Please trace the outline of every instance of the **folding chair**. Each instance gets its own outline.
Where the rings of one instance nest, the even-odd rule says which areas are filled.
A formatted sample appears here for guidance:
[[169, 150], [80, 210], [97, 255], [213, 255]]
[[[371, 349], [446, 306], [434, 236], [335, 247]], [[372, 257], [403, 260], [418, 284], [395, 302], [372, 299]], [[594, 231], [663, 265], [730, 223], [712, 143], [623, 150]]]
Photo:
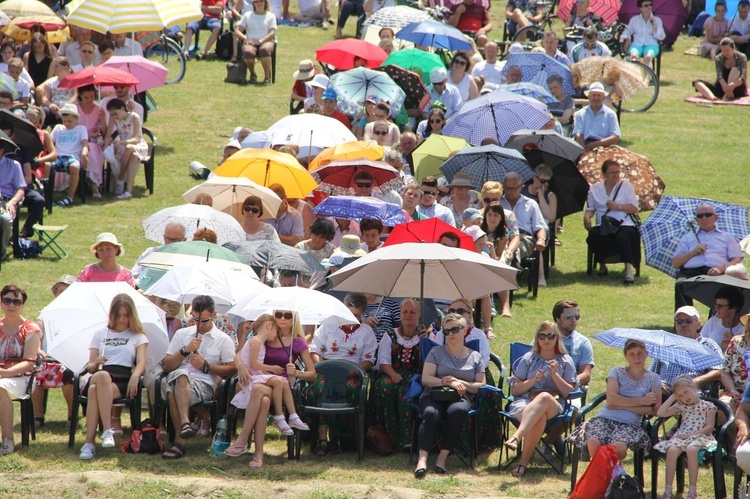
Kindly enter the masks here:
[[18, 402], [20, 407], [22, 446], [29, 446], [29, 435], [33, 441], [36, 439], [33, 408], [31, 396], [35, 386], [35, 379], [36, 373], [40, 371], [44, 366], [44, 361], [40, 354], [37, 354], [36, 361], [31, 370], [28, 372], [29, 378], [25, 393], [25, 398], [19, 399], [15, 399], [14, 402]]
[[38, 235], [40, 244], [43, 250], [48, 248], [60, 259], [65, 258], [69, 255], [56, 240], [68, 227], [68, 225], [58, 226], [47, 226], [36, 224], [32, 227]]

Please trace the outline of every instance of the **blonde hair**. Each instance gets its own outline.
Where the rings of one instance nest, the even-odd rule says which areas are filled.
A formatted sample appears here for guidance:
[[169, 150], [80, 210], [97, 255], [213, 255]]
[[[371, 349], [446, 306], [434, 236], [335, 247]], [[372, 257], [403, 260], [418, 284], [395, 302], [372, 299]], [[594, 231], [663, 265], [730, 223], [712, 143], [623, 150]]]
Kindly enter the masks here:
[[253, 335], [256, 335], [261, 328], [268, 322], [273, 322], [276, 327], [278, 327], [275, 322], [275, 318], [270, 314], [262, 314], [255, 320], [252, 326]]
[[143, 327], [138, 315], [133, 299], [129, 295], [122, 293], [115, 296], [112, 301], [110, 306], [108, 327], [113, 330], [116, 326], [119, 310], [124, 307], [128, 314], [129, 322], [128, 328], [133, 332], [139, 334], [145, 334]]
[[469, 312], [471, 315], [474, 311], [474, 310], [473, 306], [470, 301], [462, 297], [461, 298], [453, 299], [451, 303], [459, 302], [463, 304]]
[[568, 352], [562, 341], [561, 335], [555, 322], [549, 321], [544, 321], [539, 324], [536, 330], [532, 344], [533, 349], [536, 353], [540, 353], [540, 345], [537, 334], [548, 331], [555, 333], [556, 337], [555, 350], [555, 354], [567, 354]]
[[491, 192], [499, 192], [501, 197], [504, 192], [503, 187], [501, 183], [496, 181], [488, 181], [482, 186], [481, 194], [483, 198]]
[[463, 328], [467, 327], [467, 323], [465, 318], [458, 314], [454, 313], [450, 314], [446, 314], [443, 319], [441, 323], [441, 328], [445, 328], [447, 323], [453, 321], [458, 323]]
[[681, 375], [674, 379], [671, 386], [672, 394], [679, 387], [684, 385], [694, 389], [696, 388], [696, 384], [694, 380], [690, 377], [686, 375]]
[[406, 298], [401, 301], [399, 308], [400, 313], [403, 309], [403, 306], [408, 303], [412, 305], [412, 307], [416, 310], [417, 314], [421, 314], [421, 304], [419, 299], [415, 298]]
[[[304, 337], [304, 331], [300, 319], [298, 312], [295, 311], [291, 311], [293, 315], [292, 320], [292, 329], [293, 337], [297, 338], [298, 337]], [[274, 314], [277, 312], [283, 310], [274, 310]], [[275, 321], [275, 316], [274, 319]]]

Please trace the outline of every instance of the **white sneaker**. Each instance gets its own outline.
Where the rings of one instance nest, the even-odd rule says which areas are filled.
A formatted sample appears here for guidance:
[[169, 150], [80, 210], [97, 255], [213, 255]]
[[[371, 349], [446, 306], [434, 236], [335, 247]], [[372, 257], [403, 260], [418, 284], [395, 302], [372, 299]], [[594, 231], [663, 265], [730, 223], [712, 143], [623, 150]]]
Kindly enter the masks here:
[[2, 446], [0, 448], [0, 455], [8, 455], [14, 452], [14, 442], [12, 438], [3, 438]]
[[116, 199], [123, 200], [127, 200], [132, 198], [134, 196], [130, 193], [128, 192], [124, 192], [116, 197], [118, 198]]
[[322, 29], [324, 30], [328, 30], [329, 28], [329, 24], [327, 20], [323, 20], [322, 23]]
[[125, 190], [125, 182], [120, 180], [115, 179], [115, 183], [114, 194], [117, 196], [122, 195]]
[[544, 279], [539, 279], [538, 283], [538, 287], [546, 287], [547, 285], [546, 280]]
[[110, 429], [103, 431], [101, 438], [102, 438], [102, 448], [108, 448], [115, 447], [116, 443], [115, 442], [113, 431]]
[[95, 456], [95, 448], [94, 444], [90, 443], [85, 443], [82, 448], [78, 459], [85, 460], [92, 460]]

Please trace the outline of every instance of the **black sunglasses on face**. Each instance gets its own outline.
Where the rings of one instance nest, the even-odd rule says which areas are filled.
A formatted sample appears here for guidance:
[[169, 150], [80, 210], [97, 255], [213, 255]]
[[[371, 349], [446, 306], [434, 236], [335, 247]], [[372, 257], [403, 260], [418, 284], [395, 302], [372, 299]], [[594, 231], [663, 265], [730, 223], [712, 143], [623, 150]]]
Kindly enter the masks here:
[[539, 340], [553, 340], [556, 338], [556, 334], [555, 333], [543, 334], [545, 333], [540, 333], [537, 335]]
[[243, 207], [245, 212], [251, 212], [256, 214], [260, 213], [260, 209], [251, 205], [246, 205]]
[[456, 313], [460, 315], [467, 314], [471, 313], [466, 309], [462, 308], [449, 308], [448, 310], [447, 308], [447, 313]]
[[459, 326], [455, 326], [451, 328], [444, 328], [443, 331], [445, 335], [450, 335], [459, 333], [462, 330], [466, 328]]
[[[356, 187], [361, 188], [370, 188], [372, 187], [372, 183], [366, 182], [356, 182], [355, 185]], [[376, 132], [375, 132], [376, 134], [378, 133]]]
[[6, 305], [10, 305], [19, 306], [23, 305], [23, 300], [21, 299], [17, 299], [5, 297], [6, 298], [2, 298], [2, 303]]
[[292, 312], [281, 312], [277, 311], [276, 313], [275, 311], [274, 317], [277, 319], [285, 319], [290, 320], [294, 317]]
[[203, 318], [203, 319], [195, 317], [196, 316], [191, 316], [192, 320], [193, 320], [197, 323], [207, 323], [213, 320], [213, 318], [211, 317]]

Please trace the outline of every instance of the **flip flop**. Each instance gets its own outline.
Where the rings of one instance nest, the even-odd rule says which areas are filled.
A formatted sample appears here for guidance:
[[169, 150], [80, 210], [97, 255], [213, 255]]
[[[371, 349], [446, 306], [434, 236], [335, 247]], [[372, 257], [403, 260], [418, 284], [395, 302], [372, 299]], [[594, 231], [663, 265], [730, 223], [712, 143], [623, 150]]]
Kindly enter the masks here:
[[186, 450], [183, 444], [175, 442], [169, 449], [162, 453], [162, 458], [170, 460], [180, 459], [186, 455]]
[[248, 450], [248, 446], [246, 445], [242, 447], [234, 445], [229, 446], [224, 452], [224, 454], [230, 457], [239, 457], [245, 454], [247, 454]]
[[195, 429], [190, 422], [185, 422], [187, 423], [183, 423], [180, 429], [180, 437], [186, 439], [194, 437], [196, 435], [196, 431]]
[[504, 446], [508, 449], [512, 451], [516, 451], [518, 447], [519, 441], [515, 436], [513, 436], [504, 443]]
[[526, 471], [526, 466], [519, 464], [518, 466], [511, 471], [511, 475], [516, 478], [520, 478], [523, 477]]
[[263, 461], [253, 457], [248, 464], [249, 468], [259, 470], [257, 469], [261, 469], [263, 465]]

